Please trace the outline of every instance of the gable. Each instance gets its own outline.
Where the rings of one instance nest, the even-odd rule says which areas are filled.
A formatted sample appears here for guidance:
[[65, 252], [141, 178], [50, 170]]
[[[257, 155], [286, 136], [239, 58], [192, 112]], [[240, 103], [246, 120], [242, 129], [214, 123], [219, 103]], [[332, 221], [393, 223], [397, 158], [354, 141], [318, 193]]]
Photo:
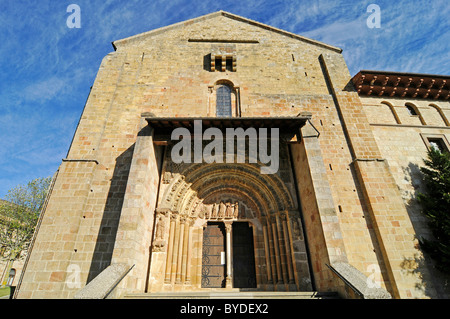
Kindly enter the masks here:
[[119, 40], [117, 40], [112, 43], [115, 50], [122, 46], [132, 45], [154, 37], [158, 38], [172, 31], [182, 31], [179, 36], [189, 41], [208, 42], [214, 42], [218, 43], [225, 42], [245, 43], [258, 42], [265, 39], [261, 34], [270, 33], [289, 38], [339, 53], [341, 53], [342, 49], [314, 40], [249, 19], [223, 11], [219, 11], [213, 13], [160, 28]]

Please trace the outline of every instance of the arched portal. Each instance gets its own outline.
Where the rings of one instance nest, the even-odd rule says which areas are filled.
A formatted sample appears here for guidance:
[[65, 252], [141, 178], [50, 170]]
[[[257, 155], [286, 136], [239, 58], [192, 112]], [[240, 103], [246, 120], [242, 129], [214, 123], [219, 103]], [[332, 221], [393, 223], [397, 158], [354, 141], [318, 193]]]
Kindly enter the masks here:
[[[308, 267], [304, 267], [305, 259], [297, 257], [306, 252], [298, 205], [295, 195], [286, 182], [291, 176], [281, 178], [279, 174], [265, 175], [260, 173], [260, 165], [243, 163], [183, 164], [175, 164], [166, 158], [156, 217], [156, 223], [152, 248], [150, 273], [148, 287], [149, 292], [162, 291], [187, 291], [222, 288], [229, 289], [233, 288], [275, 291], [298, 290], [311, 290], [311, 282]], [[245, 282], [244, 278], [251, 278]]]

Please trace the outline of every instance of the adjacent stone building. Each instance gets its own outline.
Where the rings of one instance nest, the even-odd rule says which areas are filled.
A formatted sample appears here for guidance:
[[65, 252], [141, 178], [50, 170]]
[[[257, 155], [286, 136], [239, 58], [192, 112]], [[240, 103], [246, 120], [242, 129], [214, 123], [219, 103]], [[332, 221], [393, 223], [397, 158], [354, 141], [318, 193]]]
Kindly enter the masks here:
[[[444, 280], [420, 250], [416, 236], [430, 236], [413, 196], [422, 188], [418, 171], [429, 147], [449, 148], [449, 76], [362, 71], [352, 78], [344, 61], [341, 49], [221, 11], [113, 42], [114, 50], [103, 59], [66, 158], [62, 162], [16, 293], [16, 298], [71, 298], [112, 264], [126, 269], [112, 296], [119, 298], [136, 294], [257, 291], [290, 292], [336, 292], [345, 298], [447, 298]], [[212, 141], [231, 132], [238, 136], [230, 149], [227, 140], [212, 145]], [[243, 158], [239, 150], [245, 144]], [[270, 165], [276, 171], [266, 173]]]
[[[0, 244], [0, 288], [7, 285], [12, 286], [16, 286], [19, 277], [22, 270], [24, 257], [26, 254], [26, 252], [21, 253], [21, 257], [16, 259], [15, 261], [10, 261], [9, 258], [10, 253], [8, 245], [3, 245], [2, 241]], [[3, 239], [8, 232], [7, 230], [7, 226], [10, 221], [10, 217], [4, 214], [2, 210], [2, 205], [7, 205], [8, 206], [12, 204], [4, 200], [0, 199], [0, 231]]]

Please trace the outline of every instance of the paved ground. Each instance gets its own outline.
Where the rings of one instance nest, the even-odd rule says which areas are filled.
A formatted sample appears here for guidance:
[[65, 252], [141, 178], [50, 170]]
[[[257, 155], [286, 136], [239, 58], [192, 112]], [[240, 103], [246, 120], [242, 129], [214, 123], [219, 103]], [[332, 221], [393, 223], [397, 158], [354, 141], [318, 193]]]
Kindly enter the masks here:
[[186, 292], [172, 293], [130, 294], [125, 296], [125, 299], [198, 299], [196, 298], [205, 299], [270, 299], [338, 299], [337, 294], [333, 293], [303, 292], [264, 292], [260, 291], [248, 292]]

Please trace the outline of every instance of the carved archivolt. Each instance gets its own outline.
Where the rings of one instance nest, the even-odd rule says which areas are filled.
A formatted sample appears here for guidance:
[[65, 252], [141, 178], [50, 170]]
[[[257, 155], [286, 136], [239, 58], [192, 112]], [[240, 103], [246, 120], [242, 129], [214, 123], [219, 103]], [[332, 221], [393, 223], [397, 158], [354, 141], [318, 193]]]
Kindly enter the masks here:
[[[164, 192], [160, 201], [160, 207], [166, 208], [184, 213], [191, 217], [200, 213], [199, 206], [210, 193], [222, 190], [228, 190], [237, 194], [241, 194], [243, 198], [250, 199], [256, 207], [258, 212], [263, 216], [275, 211], [292, 210], [297, 208], [288, 189], [277, 175], [261, 175], [257, 166], [253, 166], [249, 164], [210, 164], [206, 165], [200, 164], [193, 164], [185, 167], [182, 173], [178, 172], [171, 172], [171, 179]], [[227, 216], [226, 209], [226, 202], [223, 214]], [[217, 209], [219, 214], [220, 201], [219, 200]], [[235, 203], [230, 203], [229, 211]], [[167, 177], [164, 173], [163, 179]]]
[[252, 220], [261, 218], [286, 209], [295, 210], [296, 208], [287, 189], [276, 175], [270, 176], [260, 175], [258, 167], [245, 164], [240, 164], [231, 166], [226, 164], [209, 164], [173, 165], [169, 163], [170, 168], [174, 171], [163, 175], [163, 180], [170, 184], [164, 185], [165, 189], [159, 202], [156, 218], [156, 225], [153, 246], [154, 252], [165, 251], [167, 244], [168, 230], [172, 222], [178, 222], [190, 218], [192, 222], [198, 219], [206, 221], [221, 221]]

